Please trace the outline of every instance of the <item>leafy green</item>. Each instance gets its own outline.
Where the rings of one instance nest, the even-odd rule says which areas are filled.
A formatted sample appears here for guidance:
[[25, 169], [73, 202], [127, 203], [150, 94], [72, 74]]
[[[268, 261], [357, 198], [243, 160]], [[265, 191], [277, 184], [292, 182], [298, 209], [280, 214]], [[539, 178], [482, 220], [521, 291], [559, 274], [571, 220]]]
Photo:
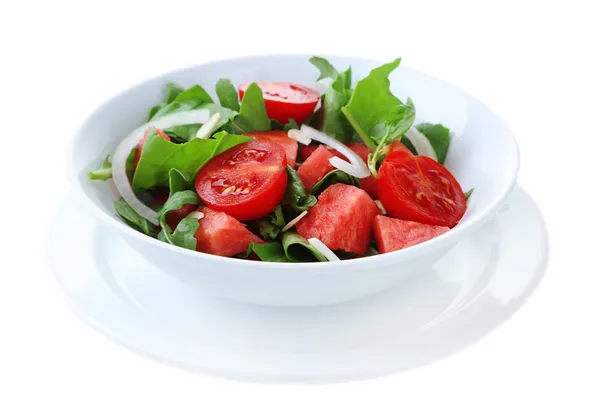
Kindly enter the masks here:
[[155, 237], [157, 233], [157, 229], [154, 225], [134, 211], [128, 203], [124, 199], [120, 198], [114, 202], [114, 207], [116, 211], [125, 221], [128, 225], [137, 230], [150, 236]]
[[326, 78], [330, 78], [335, 80], [339, 74], [335, 67], [326, 59], [321, 57], [314, 56], [309, 59], [309, 62], [319, 69], [321, 75], [316, 79], [319, 80]]
[[450, 143], [450, 130], [446, 127], [440, 124], [422, 123], [414, 127], [425, 136], [426, 136], [433, 148], [437, 156], [439, 162], [443, 165]]
[[175, 83], [168, 82], [165, 88], [166, 92], [166, 98], [165, 102], [159, 104], [152, 107], [149, 113], [147, 120], [151, 120], [158, 111], [163, 108], [168, 104], [174, 101], [176, 97], [185, 90]]
[[473, 188], [468, 191], [464, 193], [466, 201], [467, 200], [468, 200], [474, 191], [474, 188]]
[[151, 116], [149, 114], [149, 120], [154, 120], [169, 114], [176, 112], [194, 109], [204, 104], [213, 103], [212, 99], [204, 89], [200, 85], [196, 85], [178, 94], [173, 100], [154, 112]]
[[166, 217], [168, 212], [180, 209], [187, 204], [191, 204], [196, 205], [200, 204], [200, 200], [195, 191], [188, 190], [184, 190], [171, 195], [165, 203], [159, 213], [159, 223], [162, 229], [165, 233], [165, 236], [168, 242], [174, 244], [171, 235], [171, 230], [166, 221]]
[[327, 259], [318, 251], [304, 238], [296, 233], [287, 231], [282, 235], [282, 243], [285, 254], [288, 259], [292, 261], [314, 261], [315, 259], [318, 261], [327, 261]]
[[315, 119], [317, 129], [326, 133], [330, 136], [343, 143], [348, 143], [352, 138], [354, 134], [354, 129], [342, 111], [342, 108], [348, 104], [352, 94], [350, 87], [351, 83], [351, 69], [349, 68], [344, 72], [336, 76], [337, 77], [327, 90], [322, 99], [322, 104]]
[[283, 130], [285, 131], [289, 131], [291, 129], [297, 129], [301, 128], [299, 126], [294, 119], [290, 118], [287, 123], [283, 126]]
[[144, 145], [139, 163], [135, 171], [132, 185], [135, 190], [140, 190], [167, 183], [170, 169], [176, 169], [191, 177], [195, 176], [200, 167], [216, 155], [238, 144], [251, 140], [251, 138], [238, 135], [231, 135], [224, 132], [216, 133], [212, 139], [203, 139], [195, 138], [186, 143], [178, 144], [170, 142], [156, 134], [155, 130], [151, 130]]
[[173, 196], [176, 193], [184, 190], [190, 186], [192, 179], [189, 173], [173, 168], [168, 172], [169, 190], [169, 196]]
[[240, 133], [254, 131], [266, 131], [271, 130], [271, 121], [267, 114], [265, 104], [261, 90], [256, 83], [251, 83], [246, 90], [242, 99], [240, 109], [239, 115], [235, 117], [234, 121], [232, 122], [234, 126]]
[[342, 111], [365, 144], [372, 149], [376, 149], [378, 144], [395, 140], [401, 137], [410, 127], [414, 121], [415, 115], [415, 108], [409, 98], [406, 105], [390, 92], [389, 74], [400, 65], [400, 57], [392, 62], [373, 69], [368, 76], [358, 82], [348, 104], [342, 107]]
[[321, 193], [328, 187], [334, 184], [338, 183], [342, 183], [360, 188], [359, 179], [346, 173], [346, 172], [337, 169], [332, 171], [327, 174], [318, 182], [314, 185], [310, 192], [312, 195], [317, 196]]
[[[164, 130], [165, 133], [171, 137], [177, 139], [181, 142], [187, 142], [194, 138], [198, 130], [203, 125], [199, 124], [192, 124], [190, 125], [182, 125], [169, 128]], [[234, 118], [237, 113], [227, 108], [212, 103], [207, 104], [194, 108], [197, 109], [205, 109], [209, 111], [211, 116], [218, 112], [220, 115], [219, 121], [215, 128], [217, 129], [224, 125]]]
[[99, 169], [92, 171], [88, 172], [89, 179], [94, 180], [102, 180], [104, 181], [112, 177], [112, 164], [110, 161], [110, 155], [107, 155]]
[[271, 242], [267, 243], [260, 244], [254, 243], [250, 243], [247, 251], [243, 257], [246, 258], [253, 252], [263, 261], [270, 262], [290, 262], [285, 253], [282, 244], [278, 242]]
[[197, 241], [194, 235], [197, 230], [199, 226], [199, 221], [195, 218], [184, 218], [177, 226], [171, 237], [171, 243], [177, 246], [196, 251], [196, 247]]
[[268, 240], [272, 240], [276, 239], [281, 232], [281, 228], [283, 228], [286, 224], [281, 206], [282, 205], [278, 205], [273, 212], [267, 216], [259, 220], [258, 221], [259, 234], [263, 239]]
[[317, 200], [312, 194], [307, 195], [303, 184], [297, 172], [289, 166], [287, 166], [288, 180], [287, 187], [281, 204], [290, 205], [295, 210], [300, 212], [307, 210], [316, 204]]
[[220, 102], [222, 106], [230, 109], [235, 111], [239, 111], [240, 107], [238, 99], [238, 95], [237, 91], [234, 86], [229, 79], [222, 78], [217, 81], [216, 86], [216, 92]]

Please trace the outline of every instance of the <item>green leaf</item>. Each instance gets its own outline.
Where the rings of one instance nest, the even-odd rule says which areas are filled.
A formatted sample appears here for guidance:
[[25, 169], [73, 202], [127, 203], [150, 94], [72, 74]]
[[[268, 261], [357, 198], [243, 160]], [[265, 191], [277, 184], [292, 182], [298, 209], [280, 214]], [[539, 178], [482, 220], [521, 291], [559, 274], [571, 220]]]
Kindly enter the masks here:
[[258, 85], [255, 83], [251, 83], [245, 92], [241, 102], [240, 111], [239, 115], [234, 119], [234, 125], [236, 128], [241, 129], [240, 132], [261, 131], [266, 131], [271, 130], [271, 121], [267, 114], [262, 92]]
[[148, 121], [156, 119], [175, 112], [195, 109], [204, 104], [214, 103], [212, 99], [204, 89], [200, 85], [196, 85], [180, 93], [170, 102], [155, 111], [154, 110], [156, 106], [151, 110]]
[[294, 119], [290, 118], [287, 123], [283, 126], [283, 130], [285, 131], [289, 131], [291, 129], [297, 129], [301, 128], [299, 126]]
[[222, 78], [217, 81], [216, 86], [216, 92], [220, 102], [222, 106], [230, 109], [236, 111], [240, 111], [240, 105], [238, 99], [238, 93], [234, 86], [229, 79]]
[[426, 136], [433, 148], [437, 156], [439, 162], [443, 164], [445, 160], [450, 143], [450, 130], [446, 127], [440, 124], [422, 123], [415, 126], [416, 129]]
[[[163, 131], [170, 136], [180, 140], [182, 142], [187, 142], [194, 138], [198, 130], [203, 124], [192, 124], [190, 125], [182, 125], [169, 128]], [[237, 113], [227, 108], [211, 103], [209, 104], [205, 104], [195, 108], [196, 110], [205, 109], [209, 111], [211, 116], [218, 112], [220, 114], [220, 118], [215, 128], [218, 129], [227, 123], [237, 115]]]
[[281, 232], [281, 228], [283, 228], [286, 224], [281, 205], [278, 205], [273, 212], [272, 212], [267, 216], [258, 220], [259, 233], [262, 238], [266, 240], [272, 240], [276, 239]]
[[177, 226], [171, 237], [171, 243], [177, 246], [196, 251], [196, 247], [197, 241], [194, 235], [197, 230], [199, 226], [199, 221], [195, 218], [184, 218]]
[[112, 164], [110, 161], [110, 155], [107, 155], [99, 169], [92, 171], [88, 172], [89, 179], [94, 180], [100, 180], [104, 181], [112, 177]]
[[169, 196], [168, 200], [167, 200], [159, 213], [159, 222], [163, 230], [170, 228], [166, 223], [166, 216], [168, 212], [181, 209], [184, 205], [189, 204], [196, 205], [200, 204], [200, 199], [195, 191], [189, 190], [185, 190], [183, 191], [177, 192]]
[[400, 65], [400, 57], [392, 62], [373, 69], [367, 77], [358, 82], [349, 102], [349, 103], [341, 109], [353, 127], [367, 146], [375, 150], [377, 145], [381, 143], [385, 135], [389, 141], [398, 139], [414, 123], [415, 113], [414, 105], [410, 99], [404, 104], [390, 92], [389, 74]]
[[301, 212], [309, 209], [317, 203], [317, 199], [312, 195], [307, 195], [303, 184], [297, 172], [288, 165], [287, 167], [288, 181], [285, 193], [281, 204], [290, 205], [295, 210]]
[[329, 61], [321, 57], [314, 56], [309, 59], [309, 62], [319, 69], [320, 75], [316, 80], [320, 80], [324, 78], [330, 78], [335, 80], [339, 74], [338, 72]]
[[142, 150], [142, 154], [134, 175], [132, 185], [135, 190], [147, 189], [159, 185], [165, 185], [168, 181], [170, 169], [176, 169], [194, 178], [199, 168], [216, 155], [234, 146], [252, 140], [248, 136], [232, 135], [222, 132], [216, 133], [212, 139], [203, 139], [195, 138], [186, 143], [180, 144], [170, 142], [158, 135], [153, 129], [148, 135]]
[[174, 168], [169, 171], [169, 196], [173, 196], [176, 193], [184, 190], [189, 187], [192, 181], [192, 177], [187, 173]]
[[167, 93], [166, 98], [166, 102], [167, 104], [173, 102], [179, 95], [185, 91], [182, 87], [172, 82], [170, 82], [166, 84], [166, 89]]
[[323, 177], [320, 181], [315, 184], [311, 190], [311, 195], [317, 196], [330, 186], [337, 183], [342, 183], [360, 188], [359, 179], [346, 173], [346, 172], [337, 169], [332, 171], [331, 171]]
[[474, 188], [473, 188], [468, 191], [464, 193], [466, 201], [467, 200], [468, 200], [474, 191]]
[[327, 90], [322, 99], [322, 104], [316, 116], [316, 128], [326, 133], [330, 136], [343, 143], [348, 143], [352, 138], [354, 134], [354, 129], [342, 111], [342, 109], [349, 101], [351, 97], [351, 90], [349, 89], [351, 82], [351, 68], [343, 73], [339, 74], [335, 80]]
[[246, 258], [253, 252], [263, 261], [270, 262], [290, 262], [286, 256], [281, 243], [277, 242], [272, 242], [268, 243], [259, 244], [255, 243], [250, 243], [247, 251], [243, 257]]
[[157, 233], [157, 227], [141, 216], [135, 211], [131, 207], [124, 199], [120, 198], [114, 202], [114, 207], [119, 216], [121, 216], [129, 226], [145, 234], [150, 236], [155, 237]]
[[288, 259], [292, 261], [298, 261], [302, 262], [307, 261], [327, 261], [327, 259], [318, 251], [304, 238], [296, 233], [287, 231], [282, 235], [282, 243], [285, 254]]

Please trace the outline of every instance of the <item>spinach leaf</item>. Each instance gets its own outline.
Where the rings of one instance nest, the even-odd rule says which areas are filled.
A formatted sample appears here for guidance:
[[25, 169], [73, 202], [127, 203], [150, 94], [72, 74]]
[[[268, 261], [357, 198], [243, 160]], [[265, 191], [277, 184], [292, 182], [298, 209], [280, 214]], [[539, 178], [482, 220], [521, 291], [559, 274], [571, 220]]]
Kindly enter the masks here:
[[177, 226], [175, 230], [171, 236], [171, 243], [177, 246], [196, 251], [196, 247], [197, 241], [194, 235], [197, 230], [199, 226], [199, 221], [195, 218], [184, 218]]
[[303, 184], [297, 172], [288, 165], [287, 167], [288, 181], [285, 193], [281, 204], [290, 205], [295, 210], [301, 212], [309, 209], [317, 203], [317, 199], [311, 194], [307, 195]]
[[234, 126], [240, 133], [254, 131], [266, 131], [271, 130], [271, 121], [267, 114], [262, 92], [258, 85], [255, 83], [251, 83], [245, 92], [241, 102], [240, 111], [239, 115], [234, 119], [233, 124]]
[[321, 57], [314, 56], [309, 59], [309, 62], [319, 69], [321, 75], [316, 79], [319, 80], [326, 78], [330, 78], [335, 80], [339, 74], [335, 67], [326, 59]]
[[115, 211], [121, 216], [128, 225], [137, 230], [149, 236], [155, 237], [157, 233], [157, 227], [141, 216], [135, 211], [131, 207], [124, 199], [120, 198], [121, 199], [116, 200], [114, 204]]
[[179, 95], [185, 91], [182, 87], [172, 82], [170, 82], [166, 84], [166, 89], [167, 93], [166, 98], [166, 102], [167, 104], [173, 102]]
[[373, 69], [367, 77], [358, 82], [348, 104], [342, 107], [342, 111], [365, 144], [372, 149], [376, 149], [378, 144], [395, 140], [401, 137], [410, 127], [414, 121], [415, 111], [412, 101], [408, 99], [406, 105], [390, 92], [389, 74], [400, 65], [400, 57], [392, 62]]
[[192, 177], [187, 173], [174, 168], [169, 171], [168, 180], [169, 178], [169, 197], [174, 195], [176, 193], [184, 190], [190, 186], [192, 179]]
[[262, 261], [271, 262], [290, 262], [286, 256], [281, 243], [277, 242], [272, 242], [268, 243], [259, 244], [255, 243], [250, 243], [247, 252], [241, 257], [248, 258], [253, 251]]
[[216, 92], [220, 102], [222, 106], [230, 109], [235, 111], [239, 111], [240, 107], [238, 99], [238, 95], [237, 91], [234, 86], [229, 79], [222, 78], [217, 81], [216, 86]]
[[433, 148], [437, 156], [439, 162], [443, 164], [445, 160], [450, 143], [450, 130], [446, 127], [440, 124], [422, 123], [415, 126], [416, 129], [426, 136]]
[[322, 104], [316, 115], [316, 128], [326, 133], [330, 136], [343, 143], [348, 143], [352, 138], [354, 134], [354, 129], [342, 111], [342, 109], [350, 100], [352, 93], [350, 88], [351, 82], [351, 68], [338, 75], [326, 92], [322, 99]]
[[112, 164], [110, 161], [110, 155], [107, 155], [99, 169], [92, 171], [88, 172], [89, 179], [94, 180], [100, 180], [104, 181], [112, 177]]
[[468, 200], [474, 191], [474, 188], [473, 188], [468, 191], [464, 193], [466, 201], [467, 200]]
[[[169, 102], [159, 107], [157, 105], [151, 109], [148, 119], [150, 121], [164, 116], [174, 112], [194, 109], [204, 104], [213, 103], [212, 99], [204, 89], [200, 85], [196, 85], [182, 92], [180, 92]], [[168, 98], [172, 98], [174, 93], [169, 92]]]
[[165, 238], [168, 243], [175, 244], [171, 234], [171, 230], [166, 221], [166, 217], [168, 212], [180, 209], [187, 204], [191, 204], [196, 205], [200, 204], [200, 200], [196, 192], [189, 190], [184, 190], [170, 195], [168, 199], [160, 211], [158, 216], [160, 225]]
[[[171, 137], [183, 142], [187, 142], [194, 138], [198, 130], [203, 125], [199, 124], [193, 124], [189, 125], [182, 125], [169, 128], [164, 130], [165, 133]], [[207, 104], [194, 108], [197, 109], [205, 109], [209, 111], [211, 116], [218, 112], [220, 115], [219, 121], [215, 128], [216, 129], [224, 125], [234, 118], [237, 113], [227, 108], [212, 103]]]
[[291, 129], [297, 129], [301, 128], [299, 126], [294, 119], [290, 118], [287, 123], [283, 126], [283, 130], [285, 131], [289, 131]]
[[291, 261], [314, 261], [315, 259], [318, 261], [327, 261], [327, 259], [318, 251], [304, 238], [296, 233], [287, 231], [282, 235], [282, 244], [286, 257]]
[[156, 134], [155, 130], [151, 130], [145, 142], [140, 160], [134, 174], [132, 186], [136, 191], [167, 183], [170, 169], [177, 169], [191, 177], [195, 176], [200, 167], [216, 155], [238, 144], [251, 140], [251, 138], [238, 135], [231, 135], [224, 132], [216, 133], [212, 139], [203, 139], [195, 138], [186, 143], [178, 144], [170, 142]]
[[327, 174], [318, 182], [314, 185], [310, 192], [312, 195], [317, 196], [330, 186], [337, 183], [342, 183], [360, 188], [359, 179], [346, 173], [346, 172], [337, 169], [332, 171]]

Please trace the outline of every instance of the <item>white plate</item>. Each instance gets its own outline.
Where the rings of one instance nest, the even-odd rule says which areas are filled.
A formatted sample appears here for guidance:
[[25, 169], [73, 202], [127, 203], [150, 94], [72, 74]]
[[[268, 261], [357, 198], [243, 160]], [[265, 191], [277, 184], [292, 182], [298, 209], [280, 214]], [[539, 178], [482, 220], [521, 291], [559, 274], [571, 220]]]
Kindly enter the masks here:
[[522, 189], [516, 188], [499, 215], [474, 235], [460, 243], [429, 272], [420, 275], [396, 288], [369, 298], [332, 306], [295, 308], [254, 306], [211, 297], [168, 276], [147, 262], [108, 228], [98, 225], [95, 219], [72, 200], [65, 201], [56, 214], [50, 229], [48, 245], [50, 265], [59, 289], [78, 316], [106, 335], [131, 349], [169, 364], [195, 372], [243, 380], [325, 382], [375, 377], [424, 365], [448, 355], [478, 340], [512, 315], [537, 286], [544, 273], [547, 256], [547, 240], [544, 224], [536, 205]]

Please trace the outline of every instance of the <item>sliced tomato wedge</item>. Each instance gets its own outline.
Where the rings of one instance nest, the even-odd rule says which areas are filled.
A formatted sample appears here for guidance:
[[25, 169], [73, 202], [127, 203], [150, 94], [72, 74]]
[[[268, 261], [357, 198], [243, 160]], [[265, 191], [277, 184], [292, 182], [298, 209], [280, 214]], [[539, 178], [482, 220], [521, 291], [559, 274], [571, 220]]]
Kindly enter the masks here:
[[328, 187], [319, 195], [317, 204], [311, 208], [306, 216], [297, 223], [296, 228], [298, 233], [306, 239], [314, 237], [320, 240], [332, 250], [342, 250], [364, 256], [370, 241], [372, 227], [375, 216], [379, 214], [380, 210], [375, 203], [365, 191], [354, 186], [339, 183]]
[[434, 226], [412, 221], [407, 221], [379, 215], [375, 217], [373, 228], [375, 238], [380, 254], [403, 249], [424, 242], [449, 231], [448, 226]]
[[441, 164], [428, 157], [408, 155], [400, 150], [388, 154], [379, 170], [379, 177], [377, 181], [378, 192], [380, 200], [390, 216], [401, 219], [432, 225], [452, 227], [458, 223], [466, 211], [466, 200], [460, 185], [449, 171]]
[[[134, 165], [134, 171], [137, 166], [140, 160], [142, 152], [142, 150], [148, 135], [152, 129], [152, 127], [149, 127], [145, 132], [142, 138], [139, 143], [135, 154]], [[160, 129], [155, 128], [155, 130], [158, 135], [162, 137], [167, 141], [171, 141], [170, 137]]]
[[215, 210], [224, 212], [240, 220], [258, 219], [270, 213], [280, 202], [287, 186], [286, 155], [283, 147], [273, 142], [267, 141], [253, 140], [236, 146], [216, 156], [200, 169], [195, 182], [196, 191], [204, 203]]
[[323, 178], [326, 174], [335, 169], [328, 160], [336, 154], [328, 150], [323, 145], [319, 145], [317, 149], [306, 159], [298, 169], [298, 174], [307, 191], [310, 191], [315, 184]]
[[197, 241], [196, 250], [202, 252], [222, 256], [233, 256], [244, 252], [247, 250], [250, 243], [264, 243], [263, 241], [247, 229], [244, 225], [234, 218], [222, 212], [216, 211], [204, 206], [197, 209], [205, 215], [199, 221], [199, 226], [194, 235]]
[[[283, 82], [256, 82], [262, 91], [267, 113], [270, 118], [274, 119], [283, 124], [286, 124], [290, 118], [295, 120], [299, 124], [303, 123], [313, 112], [320, 98], [319, 93], [315, 90], [302, 85]], [[250, 84], [244, 84], [239, 86], [239, 90], [240, 100]]]
[[287, 162], [294, 169], [296, 165], [296, 159], [298, 151], [298, 143], [296, 140], [289, 138], [287, 132], [283, 131], [269, 131], [267, 132], [251, 132], [243, 133], [242, 135], [251, 137], [256, 140], [263, 140], [270, 141], [276, 143], [280, 145], [284, 148], [286, 154]]

